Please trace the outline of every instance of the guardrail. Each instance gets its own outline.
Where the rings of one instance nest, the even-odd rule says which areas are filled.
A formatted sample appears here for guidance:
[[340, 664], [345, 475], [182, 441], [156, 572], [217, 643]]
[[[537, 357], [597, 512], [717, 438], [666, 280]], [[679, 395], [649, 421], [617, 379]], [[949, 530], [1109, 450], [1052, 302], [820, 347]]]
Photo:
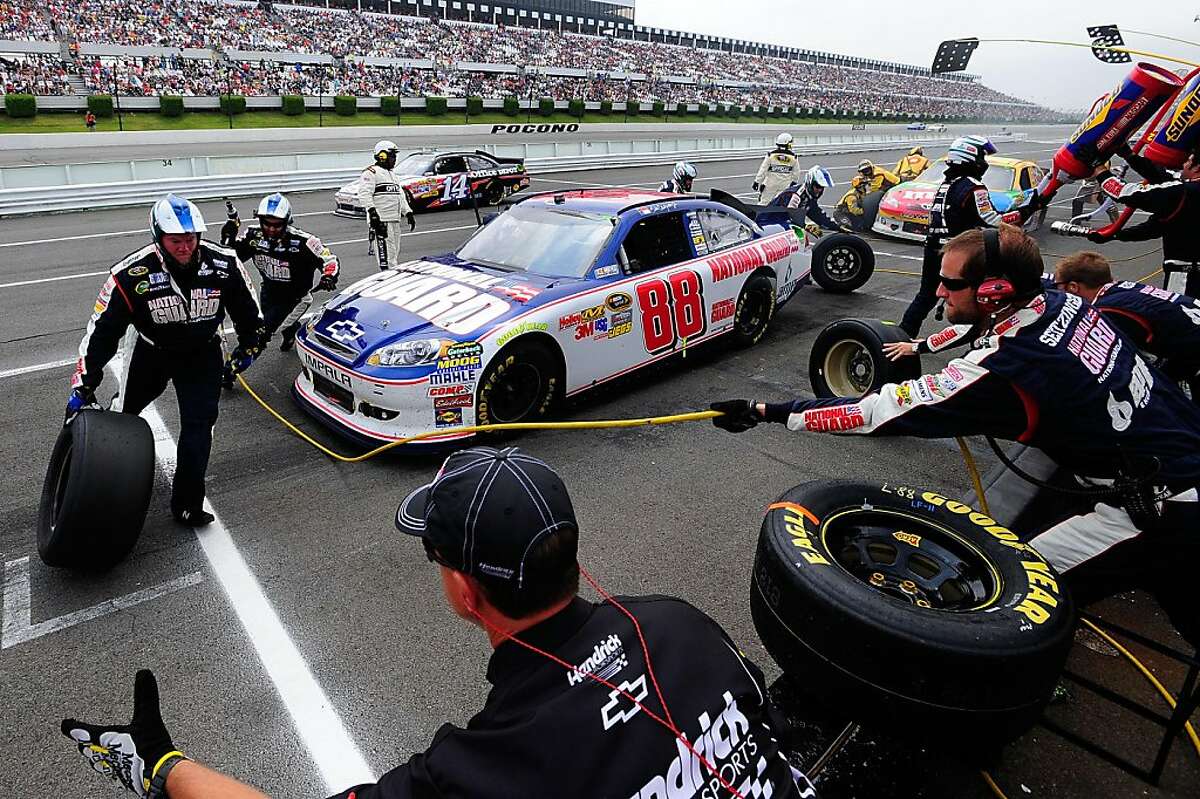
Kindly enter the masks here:
[[[50, 170], [42, 174], [59, 176], [60, 181], [41, 185], [0, 189], [0, 216], [144, 205], [170, 192], [198, 200], [276, 191], [297, 192], [338, 188], [358, 177], [363, 167], [361, 153], [290, 155], [294, 168], [264, 172], [242, 170], [215, 174], [187, 174], [156, 178], [140, 177], [135, 162], [9, 168], [5, 170]], [[772, 145], [769, 136], [739, 137], [738, 146], [721, 146], [723, 139], [687, 139], [592, 142], [555, 142], [494, 145], [486, 148], [498, 156], [524, 156], [527, 169], [535, 175], [540, 171], [564, 172], [661, 165], [680, 160], [699, 162], [759, 157]], [[902, 147], [918, 142], [927, 145], [949, 144], [952, 138], [859, 136], [825, 136], [823, 142], [798, 142], [794, 149], [800, 155], [848, 153], [876, 150], [891, 145]], [[279, 158], [233, 156], [186, 160], [226, 166], [261, 166], [265, 163], [278, 164]], [[103, 181], [72, 183], [71, 177], [82, 177], [119, 166], [129, 172]], [[352, 165], [343, 163], [327, 168], [315, 168], [314, 156], [355, 160]]]

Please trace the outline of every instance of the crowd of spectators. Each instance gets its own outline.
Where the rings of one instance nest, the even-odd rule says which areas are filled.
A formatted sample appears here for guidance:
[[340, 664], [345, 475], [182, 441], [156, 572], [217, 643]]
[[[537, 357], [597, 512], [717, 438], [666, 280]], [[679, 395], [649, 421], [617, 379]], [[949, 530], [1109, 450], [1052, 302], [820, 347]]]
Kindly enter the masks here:
[[5, 93], [21, 93], [41, 95], [72, 95], [76, 93], [73, 85], [69, 82], [68, 77], [77, 74], [76, 66], [56, 56], [42, 55], [33, 55], [14, 58], [0, 55], [0, 85]]
[[[621, 101], [627, 99], [681, 103], [797, 106], [885, 113], [1009, 115], [1014, 121], [1041, 118], [1045, 110], [991, 89], [976, 81], [955, 80], [599, 36], [444, 21], [372, 13], [277, 5], [268, 11], [257, 4], [219, 0], [53, 0], [37, 7], [29, 0], [0, 0], [0, 9], [9, 9], [1, 38], [53, 39], [55, 29], [69, 42], [213, 49], [218, 61], [175, 57], [128, 57], [115, 61], [83, 56], [77, 67], [91, 92], [200, 95], [231, 91], [252, 95], [341, 93], [361, 95], [524, 97]], [[30, 57], [16, 72], [22, 84], [65, 94], [70, 88], [59, 74], [75, 67]], [[369, 56], [429, 62], [418, 68], [372, 67], [353, 60]], [[336, 63], [321, 68], [289, 62], [288, 53], [333, 55]], [[235, 50], [279, 53], [278, 60], [243, 61], [220, 57]], [[519, 74], [475, 71], [463, 63], [520, 64]], [[545, 76], [541, 68], [586, 68], [587, 77]]]

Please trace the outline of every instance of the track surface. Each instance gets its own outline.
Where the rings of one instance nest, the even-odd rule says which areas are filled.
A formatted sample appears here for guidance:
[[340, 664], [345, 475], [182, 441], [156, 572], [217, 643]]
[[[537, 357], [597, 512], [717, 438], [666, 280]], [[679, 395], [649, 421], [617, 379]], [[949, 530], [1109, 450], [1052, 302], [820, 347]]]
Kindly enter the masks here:
[[[56, 729], [63, 715], [104, 722], [128, 718], [134, 670], [150, 666], [159, 674], [166, 720], [182, 750], [282, 797], [325, 796], [353, 774], [356, 753], [376, 776], [424, 747], [442, 721], [464, 723], [485, 699], [486, 638], [447, 612], [436, 572], [416, 544], [395, 533], [391, 522], [399, 498], [431, 476], [437, 462], [427, 456], [384, 457], [358, 465], [333, 464], [281, 429], [241, 391], [224, 398], [209, 474], [209, 497], [302, 663], [262, 635], [274, 627], [268, 606], [227, 599], [221, 579], [240, 584], [226, 558], [204, 554], [218, 543], [170, 522], [161, 475], [145, 532], [131, 557], [106, 576], [85, 577], [48, 569], [37, 558], [33, 532], [41, 483], [67, 392], [68, 369], [104, 270], [146, 240], [144, 210], [116, 210], [0, 221], [0, 411], [7, 424], [0, 446], [7, 487], [1, 500], [0, 559], [5, 562], [4, 647], [0, 652], [0, 705], [5, 711], [3, 795], [114, 796], [114, 789], [88, 773]], [[525, 435], [518, 442], [565, 474], [583, 527], [581, 559], [606, 587], [618, 593], [666, 592], [682, 596], [715, 617], [772, 678], [779, 676], [750, 625], [747, 597], [753, 548], [765, 504], [804, 479], [869, 475], [966, 494], [968, 485], [954, 442], [796, 436], [774, 425], [735, 438], [706, 423], [650, 429]], [[718, 343], [569, 406], [568, 418], [618, 418], [699, 410], [716, 398], [806, 395], [808, 349], [819, 329], [845, 316], [897, 318], [916, 286], [912, 276], [880, 272], [857, 294], [837, 297], [809, 288], [787, 305], [757, 348], [739, 352]], [[1152, 789], [1040, 728], [1009, 748], [993, 775], [1011, 797], [1183, 796], [1200, 784], [1200, 768], [1190, 747], [1177, 742], [1162, 789]], [[864, 731], [827, 767], [821, 796], [991, 796], [976, 773], [963, 765], [885, 746]], [[1155, 728], [1072, 687], [1070, 698], [1050, 708], [1055, 719], [1148, 766]], [[331, 216], [331, 197], [323, 193], [293, 196], [298, 224], [324, 238], [342, 259], [344, 284], [371, 272], [362, 223]], [[287, 392], [298, 365], [292, 355], [270, 350], [246, 376], [271, 403], [326, 441], [329, 435], [302, 416]], [[402, 247], [407, 256], [444, 252], [459, 245], [474, 224], [469, 211], [424, 214]], [[1120, 658], [1077, 646], [1071, 666], [1158, 709], [1162, 704]], [[634, 169], [536, 176], [533, 188], [657, 184], [659, 171]], [[1178, 644], [1150, 600], [1136, 594], [1103, 603], [1104, 612]], [[747, 192], [756, 162], [705, 163], [697, 188]], [[1144, 277], [1159, 265], [1150, 244], [1108, 246], [1124, 278]], [[344, 742], [313, 742], [317, 684], [347, 731]], [[918, 246], [875, 239], [881, 269], [918, 270]], [[823, 158], [843, 188], [860, 155]], [[1056, 146], [1049, 138], [1005, 149], [1045, 161]], [[831, 731], [815, 726], [796, 748], [815, 754]], [[111, 603], [136, 591], [163, 594], [112, 613]], [[175, 403], [167, 393], [156, 405], [170, 431], [177, 430]], [[1145, 660], [1174, 688], [1179, 669], [1148, 655]], [[1042, 234], [1045, 251], [1067, 254], [1075, 242]], [[274, 668], [301, 670], [268, 674], [254, 645], [261, 644]], [[203, 203], [206, 216], [219, 224], [224, 212], [219, 203]], [[890, 166], [899, 154], [888, 150], [872, 156]], [[238, 203], [248, 218], [256, 197]], [[115, 391], [110, 375], [100, 394]]]

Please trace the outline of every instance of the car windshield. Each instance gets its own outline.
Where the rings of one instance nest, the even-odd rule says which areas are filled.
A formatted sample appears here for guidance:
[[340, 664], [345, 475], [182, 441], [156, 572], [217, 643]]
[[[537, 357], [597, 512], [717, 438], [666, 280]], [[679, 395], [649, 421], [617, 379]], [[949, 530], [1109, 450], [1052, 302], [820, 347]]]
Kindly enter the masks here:
[[515, 205], [483, 227], [456, 252], [459, 258], [507, 270], [532, 272], [540, 275], [582, 277], [587, 273], [614, 228], [613, 217], [603, 214], [582, 212], [566, 208], [527, 204]]
[[408, 156], [401, 161], [394, 167], [393, 172], [397, 174], [406, 175], [422, 175], [427, 171], [432, 170], [432, 160], [428, 155], [414, 154]]
[[[1012, 167], [990, 165], [982, 179], [989, 191], [998, 191], [1005, 192], [1013, 190], [1013, 171]], [[930, 168], [919, 177], [919, 181], [923, 183], [939, 184], [943, 181], [946, 163], [943, 159], [932, 164]]]

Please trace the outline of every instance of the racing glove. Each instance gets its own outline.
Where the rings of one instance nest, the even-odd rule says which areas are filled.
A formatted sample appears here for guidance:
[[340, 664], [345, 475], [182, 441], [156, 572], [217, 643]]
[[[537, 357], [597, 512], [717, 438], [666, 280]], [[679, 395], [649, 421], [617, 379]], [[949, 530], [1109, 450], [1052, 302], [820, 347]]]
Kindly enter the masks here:
[[752, 190], [755, 192], [760, 192], [762, 188], [760, 184], [756, 182], [752, 182]]
[[337, 277], [334, 275], [322, 275], [316, 288], [320, 291], [332, 291], [336, 290], [337, 282]]
[[1091, 242], [1099, 244], [1106, 243], [1112, 239], [1102, 234], [1097, 230], [1093, 230], [1086, 233], [1086, 238]]
[[387, 239], [387, 228], [386, 224], [382, 222], [375, 207], [368, 209], [369, 222], [371, 229], [375, 234], [377, 238]]
[[850, 234], [855, 232], [852, 227], [842, 224], [844, 225], [838, 225], [838, 229], [840, 232]]
[[80, 386], [72, 390], [68, 398], [64, 418], [64, 424], [69, 421], [85, 407], [96, 405], [96, 401], [94, 389], [84, 386]]
[[415, 214], [410, 211], [407, 215], [407, 220], [409, 224], [410, 232], [414, 231], [416, 226], [415, 221]]
[[762, 420], [755, 408], [755, 402], [746, 400], [727, 400], [710, 404], [710, 410], [719, 412], [723, 415], [712, 418], [713, 425], [728, 432], [741, 433], [754, 427]]
[[165, 796], [166, 776], [177, 763], [187, 759], [174, 745], [161, 717], [157, 682], [151, 670], [141, 669], [135, 678], [133, 718], [128, 725], [101, 725], [89, 724], [72, 719], [63, 719], [60, 731], [77, 745], [80, 752], [93, 769], [119, 783], [136, 796], [157, 799]]
[[228, 357], [225, 366], [225, 374], [230, 379], [246, 370], [261, 353], [263, 348], [261, 345], [248, 347], [236, 346]]
[[804, 228], [808, 235], [812, 236], [815, 239], [819, 239], [823, 234], [823, 232], [817, 224], [810, 222], [805, 222]]

